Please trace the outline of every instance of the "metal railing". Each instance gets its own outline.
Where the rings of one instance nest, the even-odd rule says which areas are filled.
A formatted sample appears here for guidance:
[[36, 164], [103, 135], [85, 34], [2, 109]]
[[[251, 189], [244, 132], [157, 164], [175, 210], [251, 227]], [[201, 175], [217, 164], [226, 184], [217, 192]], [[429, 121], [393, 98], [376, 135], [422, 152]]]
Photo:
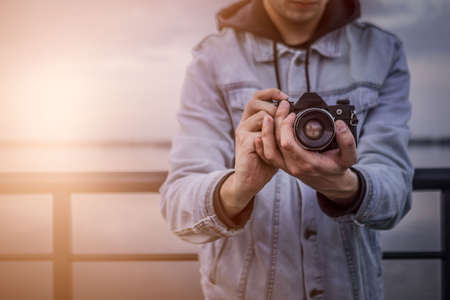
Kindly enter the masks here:
[[[197, 260], [197, 255], [192, 253], [168, 254], [169, 253], [151, 254], [73, 254], [72, 249], [72, 230], [71, 193], [152, 193], [157, 192], [168, 172], [118, 172], [114, 173], [0, 173], [0, 194], [28, 194], [51, 193], [53, 197], [53, 254], [0, 254], [0, 261], [53, 261], [53, 300], [71, 300], [73, 295], [72, 288], [72, 263], [82, 261], [192, 261]], [[441, 251], [427, 252], [383, 252], [383, 259], [440, 259], [442, 263], [442, 299], [450, 300], [450, 292], [447, 286], [447, 282], [450, 278], [450, 181], [450, 169], [416, 169], [413, 185], [414, 190], [438, 190], [442, 191], [441, 200]]]

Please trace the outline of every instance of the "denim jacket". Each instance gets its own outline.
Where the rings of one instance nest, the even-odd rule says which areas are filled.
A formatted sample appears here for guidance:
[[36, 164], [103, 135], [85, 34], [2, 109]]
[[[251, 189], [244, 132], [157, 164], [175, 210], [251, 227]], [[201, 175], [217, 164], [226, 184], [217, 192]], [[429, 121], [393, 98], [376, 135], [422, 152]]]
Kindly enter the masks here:
[[[407, 153], [411, 107], [408, 99], [409, 87], [409, 73], [402, 44], [397, 37], [368, 23], [353, 22], [324, 36], [311, 45], [309, 72], [312, 91], [316, 92], [330, 105], [335, 104], [337, 99], [349, 99], [358, 117], [358, 161], [353, 167], [361, 173], [366, 183], [366, 190], [359, 208], [356, 212], [336, 217], [326, 214], [318, 205], [316, 191], [290, 175], [280, 170], [256, 196], [250, 218], [242, 228], [230, 229], [218, 218], [213, 205], [214, 193], [222, 178], [234, 170], [234, 134], [246, 104], [257, 90], [276, 87], [272, 44], [270, 40], [228, 28], [207, 37], [193, 49], [193, 62], [187, 69], [178, 116], [180, 131], [174, 139], [170, 157], [171, 168], [167, 180], [161, 188], [161, 210], [172, 232], [185, 241], [200, 244], [199, 256], [202, 288], [206, 299], [383, 299], [383, 280], [379, 231], [393, 228], [410, 209], [413, 169]], [[296, 99], [306, 91], [304, 62], [305, 50], [278, 44], [278, 57], [282, 91]]]

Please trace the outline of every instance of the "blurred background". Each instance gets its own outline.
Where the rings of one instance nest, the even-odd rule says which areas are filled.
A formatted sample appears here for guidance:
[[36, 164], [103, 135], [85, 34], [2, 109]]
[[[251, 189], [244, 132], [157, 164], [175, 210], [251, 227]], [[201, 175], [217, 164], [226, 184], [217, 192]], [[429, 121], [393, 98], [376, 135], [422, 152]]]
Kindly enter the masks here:
[[[216, 31], [215, 12], [233, 1], [225, 0], [133, 0], [123, 1], [89, 0], [70, 1], [52, 0], [0, 0], [0, 172], [132, 172], [167, 171], [170, 141], [177, 131], [176, 113], [185, 69], [191, 58], [190, 49], [206, 35]], [[362, 0], [362, 18], [397, 34], [404, 42], [411, 71], [412, 139], [409, 148], [415, 167], [450, 168], [450, 100], [450, 36], [450, 0]], [[159, 213], [159, 195], [146, 193], [119, 194], [109, 193], [74, 193], [70, 198], [72, 251], [76, 254], [109, 254], [194, 253], [197, 247], [179, 241], [169, 232]], [[201, 299], [198, 266], [196, 261], [154, 262], [107, 262], [83, 261], [72, 263], [73, 299]], [[52, 194], [17, 194], [0, 194], [0, 255], [31, 254], [46, 254], [53, 252]], [[395, 230], [383, 233], [383, 251], [437, 251], [441, 250], [440, 231], [440, 192], [414, 192], [413, 210]], [[440, 299], [441, 262], [437, 260], [385, 260], [386, 299]], [[51, 261], [30, 260], [26, 261], [0, 260], [0, 299], [52, 299], [54, 290], [53, 265]]]

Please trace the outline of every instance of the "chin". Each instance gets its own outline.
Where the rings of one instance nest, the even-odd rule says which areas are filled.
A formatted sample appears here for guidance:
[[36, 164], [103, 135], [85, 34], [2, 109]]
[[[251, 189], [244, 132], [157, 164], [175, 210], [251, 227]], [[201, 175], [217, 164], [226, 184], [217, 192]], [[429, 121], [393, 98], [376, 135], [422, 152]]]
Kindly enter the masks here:
[[320, 11], [312, 10], [303, 11], [299, 11], [287, 10], [284, 14], [286, 19], [293, 23], [302, 23], [310, 21], [315, 18], [316, 18], [319, 13], [320, 15]]
[[287, 20], [294, 23], [301, 23], [308, 22], [318, 17], [320, 17], [328, 1], [329, 0], [267, 0], [272, 3], [274, 8], [278, 8], [278, 13], [282, 16]]

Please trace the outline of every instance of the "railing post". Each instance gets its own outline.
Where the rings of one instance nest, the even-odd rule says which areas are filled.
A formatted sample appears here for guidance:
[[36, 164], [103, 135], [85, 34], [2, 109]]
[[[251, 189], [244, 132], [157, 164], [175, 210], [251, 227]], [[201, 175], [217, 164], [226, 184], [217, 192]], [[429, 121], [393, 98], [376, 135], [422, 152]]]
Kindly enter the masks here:
[[63, 191], [53, 192], [53, 253], [54, 257], [53, 264], [53, 300], [72, 300], [72, 267], [71, 256], [72, 252], [71, 241], [71, 197], [69, 192]]
[[450, 236], [449, 238], [450, 230], [450, 189], [443, 189], [441, 196], [441, 244], [443, 256], [442, 265], [441, 286], [442, 284], [442, 299], [446, 300], [450, 300], [449, 282], [450, 278], [450, 257], [449, 253], [450, 249]]

